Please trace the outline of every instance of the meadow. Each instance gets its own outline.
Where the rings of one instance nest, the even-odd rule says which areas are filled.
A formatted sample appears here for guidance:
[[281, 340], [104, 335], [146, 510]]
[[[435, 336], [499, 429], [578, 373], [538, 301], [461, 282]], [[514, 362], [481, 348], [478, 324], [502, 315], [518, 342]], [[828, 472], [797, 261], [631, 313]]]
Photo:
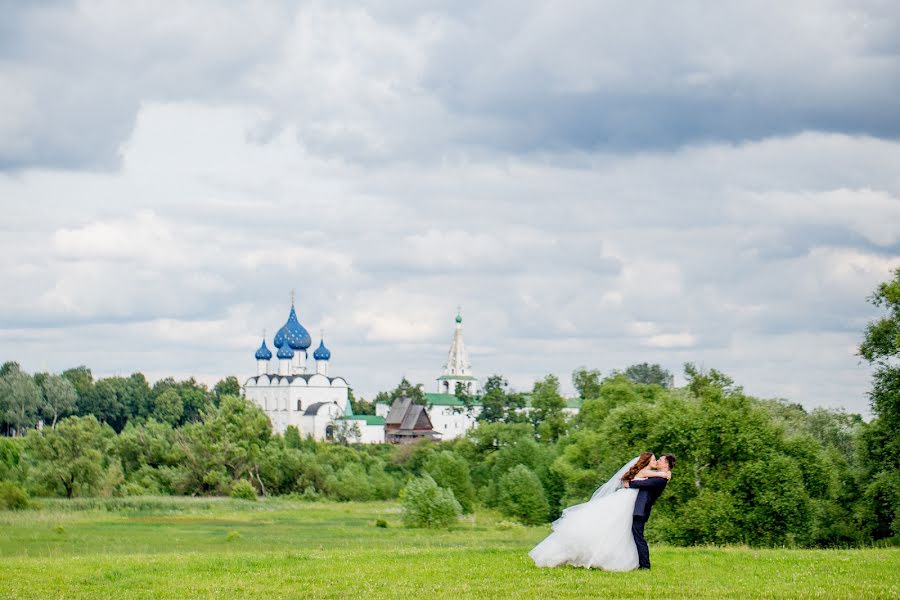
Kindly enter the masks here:
[[[190, 597], [345, 598], [368, 596], [391, 598], [570, 598], [593, 597], [642, 598], [900, 598], [900, 550], [883, 548], [816, 550], [654, 546], [651, 551], [655, 566], [651, 572], [610, 573], [573, 568], [537, 569], [526, 552], [549, 531], [549, 527], [526, 527], [505, 521], [496, 512], [478, 511], [451, 530], [413, 530], [402, 528], [397, 503], [323, 503], [270, 499], [255, 502], [214, 498], [114, 498], [108, 499], [41, 500], [37, 509], [0, 514], [0, 596], [12, 598], [179, 598]], [[388, 527], [375, 526], [380, 518]]]

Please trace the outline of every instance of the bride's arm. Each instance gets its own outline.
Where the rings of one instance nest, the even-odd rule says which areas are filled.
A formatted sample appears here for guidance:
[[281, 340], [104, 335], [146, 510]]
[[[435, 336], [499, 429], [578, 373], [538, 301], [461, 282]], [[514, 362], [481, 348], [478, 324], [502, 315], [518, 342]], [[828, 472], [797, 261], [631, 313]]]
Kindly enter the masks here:
[[654, 477], [661, 478], [670, 479], [672, 473], [668, 472], [662, 472], [647, 468], [640, 470], [636, 475], [634, 479], [641, 478], [647, 478]]

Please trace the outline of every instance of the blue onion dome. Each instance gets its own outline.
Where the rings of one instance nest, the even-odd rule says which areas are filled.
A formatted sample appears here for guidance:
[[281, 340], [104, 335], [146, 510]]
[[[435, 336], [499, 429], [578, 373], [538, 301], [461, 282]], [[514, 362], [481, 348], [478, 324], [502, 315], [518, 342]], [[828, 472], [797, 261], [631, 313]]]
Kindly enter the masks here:
[[274, 347], [280, 349], [284, 345], [287, 327], [287, 325], [283, 325], [281, 329], [279, 329], [274, 338], [273, 343]]
[[256, 360], [270, 360], [273, 356], [271, 351], [267, 347], [265, 339], [263, 339], [262, 343], [259, 349], [256, 351], [255, 356]]
[[322, 360], [326, 361], [331, 359], [331, 351], [324, 346], [324, 339], [322, 339], [318, 347], [314, 352], [313, 356], [315, 360]]
[[284, 326], [278, 332], [274, 341], [275, 345], [279, 348], [286, 343], [294, 350], [305, 350], [311, 346], [311, 338], [307, 330], [298, 321], [294, 305], [292, 305], [288, 319]]
[[292, 359], [294, 355], [294, 351], [289, 344], [283, 344], [276, 354], [278, 359]]

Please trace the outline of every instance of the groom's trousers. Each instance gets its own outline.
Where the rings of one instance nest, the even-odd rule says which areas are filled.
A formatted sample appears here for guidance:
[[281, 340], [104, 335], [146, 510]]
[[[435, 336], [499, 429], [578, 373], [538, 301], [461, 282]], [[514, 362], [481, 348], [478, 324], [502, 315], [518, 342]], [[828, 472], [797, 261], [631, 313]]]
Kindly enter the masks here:
[[638, 555], [639, 563], [639, 568], [650, 568], [650, 564], [649, 549], [646, 541], [644, 537], [644, 529], [646, 522], [646, 517], [640, 516], [633, 516], [632, 532]]

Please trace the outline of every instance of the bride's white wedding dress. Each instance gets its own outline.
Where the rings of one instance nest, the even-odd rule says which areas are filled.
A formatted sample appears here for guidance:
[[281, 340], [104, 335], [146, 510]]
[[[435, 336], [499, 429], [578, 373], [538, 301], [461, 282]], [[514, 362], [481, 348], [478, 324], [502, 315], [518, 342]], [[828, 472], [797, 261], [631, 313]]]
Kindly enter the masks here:
[[625, 466], [608, 482], [596, 492], [590, 501], [566, 509], [560, 518], [552, 524], [552, 533], [528, 553], [539, 567], [553, 567], [565, 564], [589, 568], [598, 568], [610, 571], [626, 571], [638, 568], [638, 556], [631, 530], [633, 510], [638, 491], [622, 487], [620, 479], [636, 459]]

